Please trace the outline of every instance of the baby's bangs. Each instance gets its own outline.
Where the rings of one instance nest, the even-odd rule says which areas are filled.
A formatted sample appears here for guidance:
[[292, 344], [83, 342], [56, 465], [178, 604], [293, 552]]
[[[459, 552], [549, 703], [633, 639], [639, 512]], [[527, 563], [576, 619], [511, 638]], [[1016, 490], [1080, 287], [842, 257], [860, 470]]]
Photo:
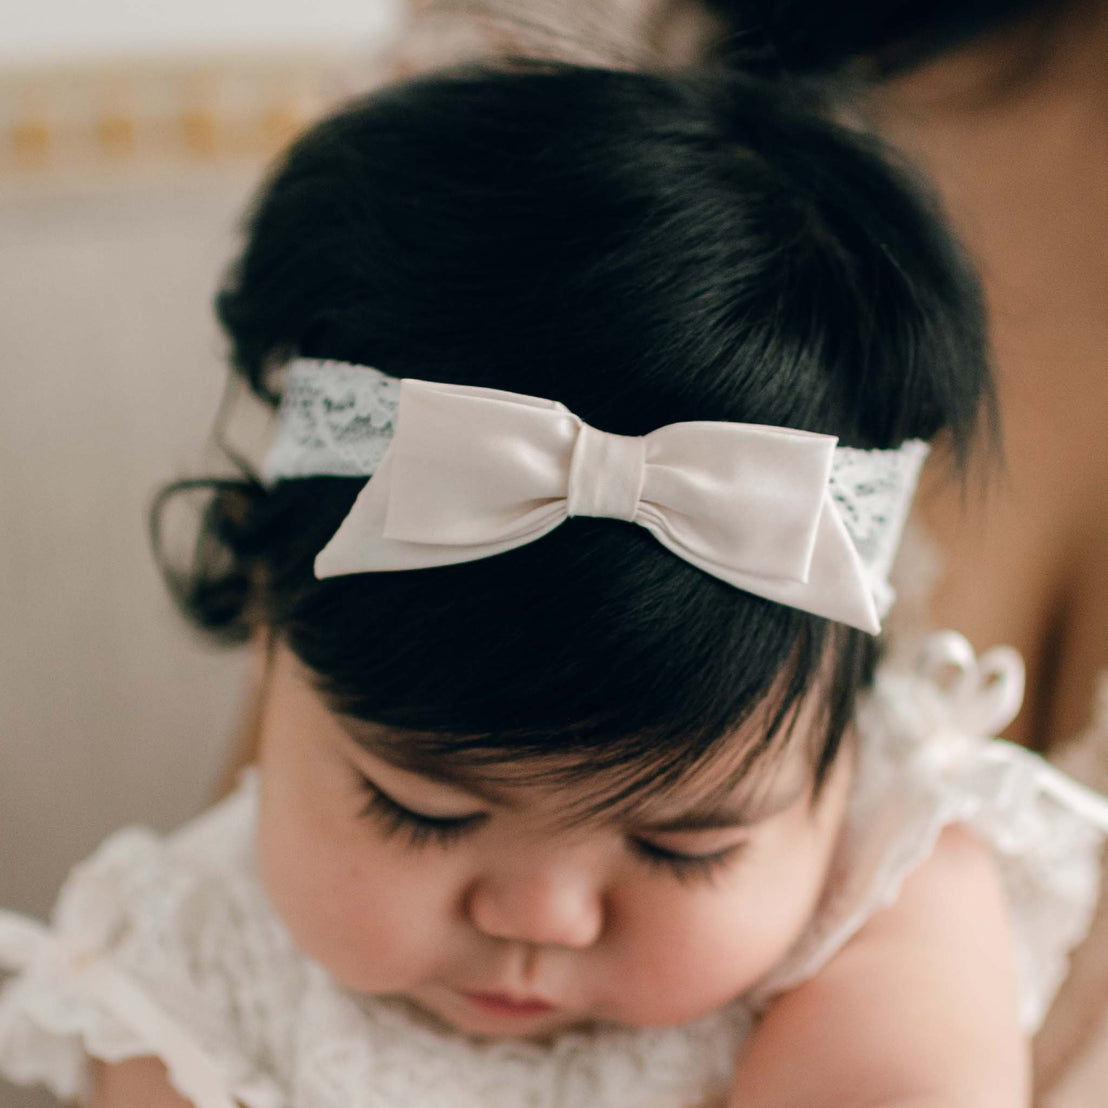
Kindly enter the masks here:
[[770, 781], [785, 752], [802, 741], [812, 749], [812, 793], [818, 793], [817, 766], [826, 735], [822, 728], [814, 735], [800, 735], [793, 726], [801, 707], [798, 699], [788, 705], [774, 704], [770, 727], [751, 730], [748, 725], [718, 736], [672, 736], [641, 734], [608, 741], [594, 749], [551, 751], [550, 736], [468, 736], [405, 732], [392, 728], [374, 728], [364, 735], [353, 720], [349, 729], [363, 747], [396, 767], [481, 795], [482, 790], [526, 786], [566, 793], [558, 825], [572, 827], [616, 820], [634, 821], [676, 791], [696, 796], [698, 802], [711, 807], [735, 796], [754, 798]]
[[[630, 815], [676, 785], [711, 779], [711, 789], [730, 795], [741, 781], [755, 789], [791, 742], [804, 742], [817, 791], [852, 714], [855, 691], [871, 665], [872, 641], [862, 633], [774, 605], [773, 615], [781, 617], [780, 635], [766, 634], [765, 603], [731, 588], [718, 597], [714, 580], [690, 568], [694, 590], [651, 607], [652, 628], [640, 626], [633, 659], [618, 658], [630, 650], [626, 612], [608, 628], [594, 616], [575, 653], [558, 651], [537, 631], [526, 650], [517, 630], [507, 648], [516, 656], [514, 672], [505, 670], [496, 604], [484, 612], [483, 641], [473, 643], [467, 659], [473, 679], [446, 664], [452, 638], [467, 624], [464, 614], [440, 610], [428, 638], [408, 623], [399, 645], [407, 677], [398, 687], [389, 679], [387, 659], [366, 657], [347, 681], [336, 666], [337, 658], [323, 659], [290, 628], [289, 644], [316, 675], [318, 690], [360, 743], [394, 765], [458, 785], [523, 783], [565, 788], [575, 797], [565, 819], [574, 823], [619, 811]], [[704, 630], [695, 594], [706, 589], [722, 632], [698, 644], [686, 633], [690, 624]], [[411, 672], [434, 673], [442, 650], [440, 677], [411, 695]], [[757, 633], [742, 634], [743, 608], [758, 607]], [[810, 693], [816, 696], [800, 734], [793, 727]], [[481, 689], [480, 673], [502, 674], [500, 682]], [[686, 662], [686, 672], [675, 680], [675, 652]], [[423, 576], [419, 593], [427, 602], [429, 578]], [[409, 694], [401, 701], [388, 692]]]
[[675, 557], [639, 526], [610, 520], [571, 519], [541, 540], [498, 556], [457, 565], [392, 573], [362, 573], [317, 582], [303, 566], [291, 567], [288, 580], [275, 580], [267, 623], [282, 632], [306, 666], [320, 675], [345, 714], [407, 730], [476, 735], [565, 735], [565, 742], [595, 744], [595, 737], [690, 729], [723, 731], [778, 678], [808, 617], [731, 588]]

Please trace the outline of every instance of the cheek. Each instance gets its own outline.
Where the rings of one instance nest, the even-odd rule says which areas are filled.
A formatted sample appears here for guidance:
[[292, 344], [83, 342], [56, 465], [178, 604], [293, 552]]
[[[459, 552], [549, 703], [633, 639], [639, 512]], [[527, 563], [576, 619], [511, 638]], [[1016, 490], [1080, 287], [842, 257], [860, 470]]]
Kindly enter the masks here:
[[623, 915], [627, 930], [624, 959], [613, 969], [612, 986], [619, 1010], [612, 1018], [638, 1026], [661, 1026], [690, 1021], [739, 997], [772, 970], [805, 930], [819, 900], [834, 838], [814, 829], [799, 842], [791, 837], [788, 845], [766, 844], [759, 855], [745, 859], [732, 878], [720, 878], [712, 885], [678, 883], [626, 904]]
[[421, 867], [421, 881], [412, 881], [412, 862], [401, 846], [378, 839], [372, 827], [359, 820], [355, 813], [335, 812], [333, 798], [330, 805], [313, 803], [311, 794], [281, 787], [281, 781], [266, 782], [264, 774], [257, 843], [258, 866], [265, 891], [300, 950], [325, 967], [343, 987], [366, 993], [402, 992], [434, 972], [433, 957], [448, 948], [451, 932], [450, 895], [444, 884]]
[[715, 895], [697, 904], [689, 895], [665, 913], [644, 917], [627, 949], [632, 956], [614, 970], [613, 979], [617, 984], [618, 1021], [642, 1026], [665, 1025], [686, 1022], [730, 1002], [756, 984], [775, 965], [800, 934], [818, 896], [818, 882], [802, 896], [795, 886], [785, 895], [758, 897], [756, 893], [730, 897]]

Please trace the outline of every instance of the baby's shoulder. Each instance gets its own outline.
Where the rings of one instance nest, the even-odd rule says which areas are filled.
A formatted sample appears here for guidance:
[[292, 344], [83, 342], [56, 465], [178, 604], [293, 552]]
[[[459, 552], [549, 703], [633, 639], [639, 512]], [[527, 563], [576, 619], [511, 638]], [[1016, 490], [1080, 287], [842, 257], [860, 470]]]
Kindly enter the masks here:
[[1017, 947], [1021, 1022], [1029, 1032], [1037, 1029], [1067, 970], [1069, 952], [1087, 932], [1098, 898], [1102, 853], [1108, 830], [1108, 801], [1083, 789], [1034, 753], [997, 738], [1020, 706], [1024, 672], [1018, 655], [1008, 648], [995, 648], [977, 657], [966, 639], [952, 632], [938, 632], [887, 659], [857, 717], [854, 776], [851, 797], [822, 903], [801, 943], [771, 977], [764, 992], [773, 995], [815, 975], [870, 919], [896, 902], [907, 880], [927, 863], [948, 827], [967, 829], [990, 854], [1001, 881]]

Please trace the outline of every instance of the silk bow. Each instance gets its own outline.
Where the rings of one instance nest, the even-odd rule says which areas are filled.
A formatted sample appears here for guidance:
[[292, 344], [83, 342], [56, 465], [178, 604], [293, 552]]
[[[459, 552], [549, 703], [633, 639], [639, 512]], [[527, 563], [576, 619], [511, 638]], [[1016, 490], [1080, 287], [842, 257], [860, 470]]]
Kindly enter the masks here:
[[386, 456], [315, 563], [317, 577], [440, 566], [485, 558], [536, 541], [573, 515], [598, 516], [628, 521], [644, 527], [677, 556], [733, 586], [762, 597], [876, 633], [881, 624], [867, 572], [832, 501], [828, 484], [836, 437], [785, 428], [726, 422], [672, 423], [641, 437], [611, 434], [590, 427], [560, 403], [498, 390], [404, 379], [394, 434]]

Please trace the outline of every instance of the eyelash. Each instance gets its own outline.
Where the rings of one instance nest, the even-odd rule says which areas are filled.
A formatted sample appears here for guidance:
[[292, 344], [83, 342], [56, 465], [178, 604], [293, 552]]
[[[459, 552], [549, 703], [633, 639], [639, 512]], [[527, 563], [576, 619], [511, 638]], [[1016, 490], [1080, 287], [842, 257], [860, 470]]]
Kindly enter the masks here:
[[377, 822], [386, 838], [402, 835], [410, 848], [418, 849], [432, 842], [443, 847], [451, 845], [488, 818], [482, 812], [471, 816], [451, 818], [434, 818], [417, 813], [399, 804], [367, 778], [362, 777], [361, 786], [368, 796], [360, 814]]
[[746, 843], [739, 843], [709, 854], [701, 855], [688, 855], [670, 851], [644, 840], [635, 840], [634, 847], [638, 856], [652, 866], [667, 869], [683, 883], [699, 880], [710, 882], [733, 861], [738, 858]]
[[[387, 839], [400, 835], [405, 839], [405, 845], [413, 849], [419, 849], [431, 843], [444, 847], [452, 845], [489, 818], [484, 812], [465, 817], [437, 818], [423, 815], [400, 805], [368, 778], [361, 776], [361, 787], [368, 797], [360, 813], [363, 818], [374, 819]], [[710, 882], [740, 854], [746, 844], [740, 843], [707, 855], [687, 855], [671, 851], [645, 840], [632, 840], [634, 853], [650, 867], [666, 870], [683, 883], [699, 880]]]

